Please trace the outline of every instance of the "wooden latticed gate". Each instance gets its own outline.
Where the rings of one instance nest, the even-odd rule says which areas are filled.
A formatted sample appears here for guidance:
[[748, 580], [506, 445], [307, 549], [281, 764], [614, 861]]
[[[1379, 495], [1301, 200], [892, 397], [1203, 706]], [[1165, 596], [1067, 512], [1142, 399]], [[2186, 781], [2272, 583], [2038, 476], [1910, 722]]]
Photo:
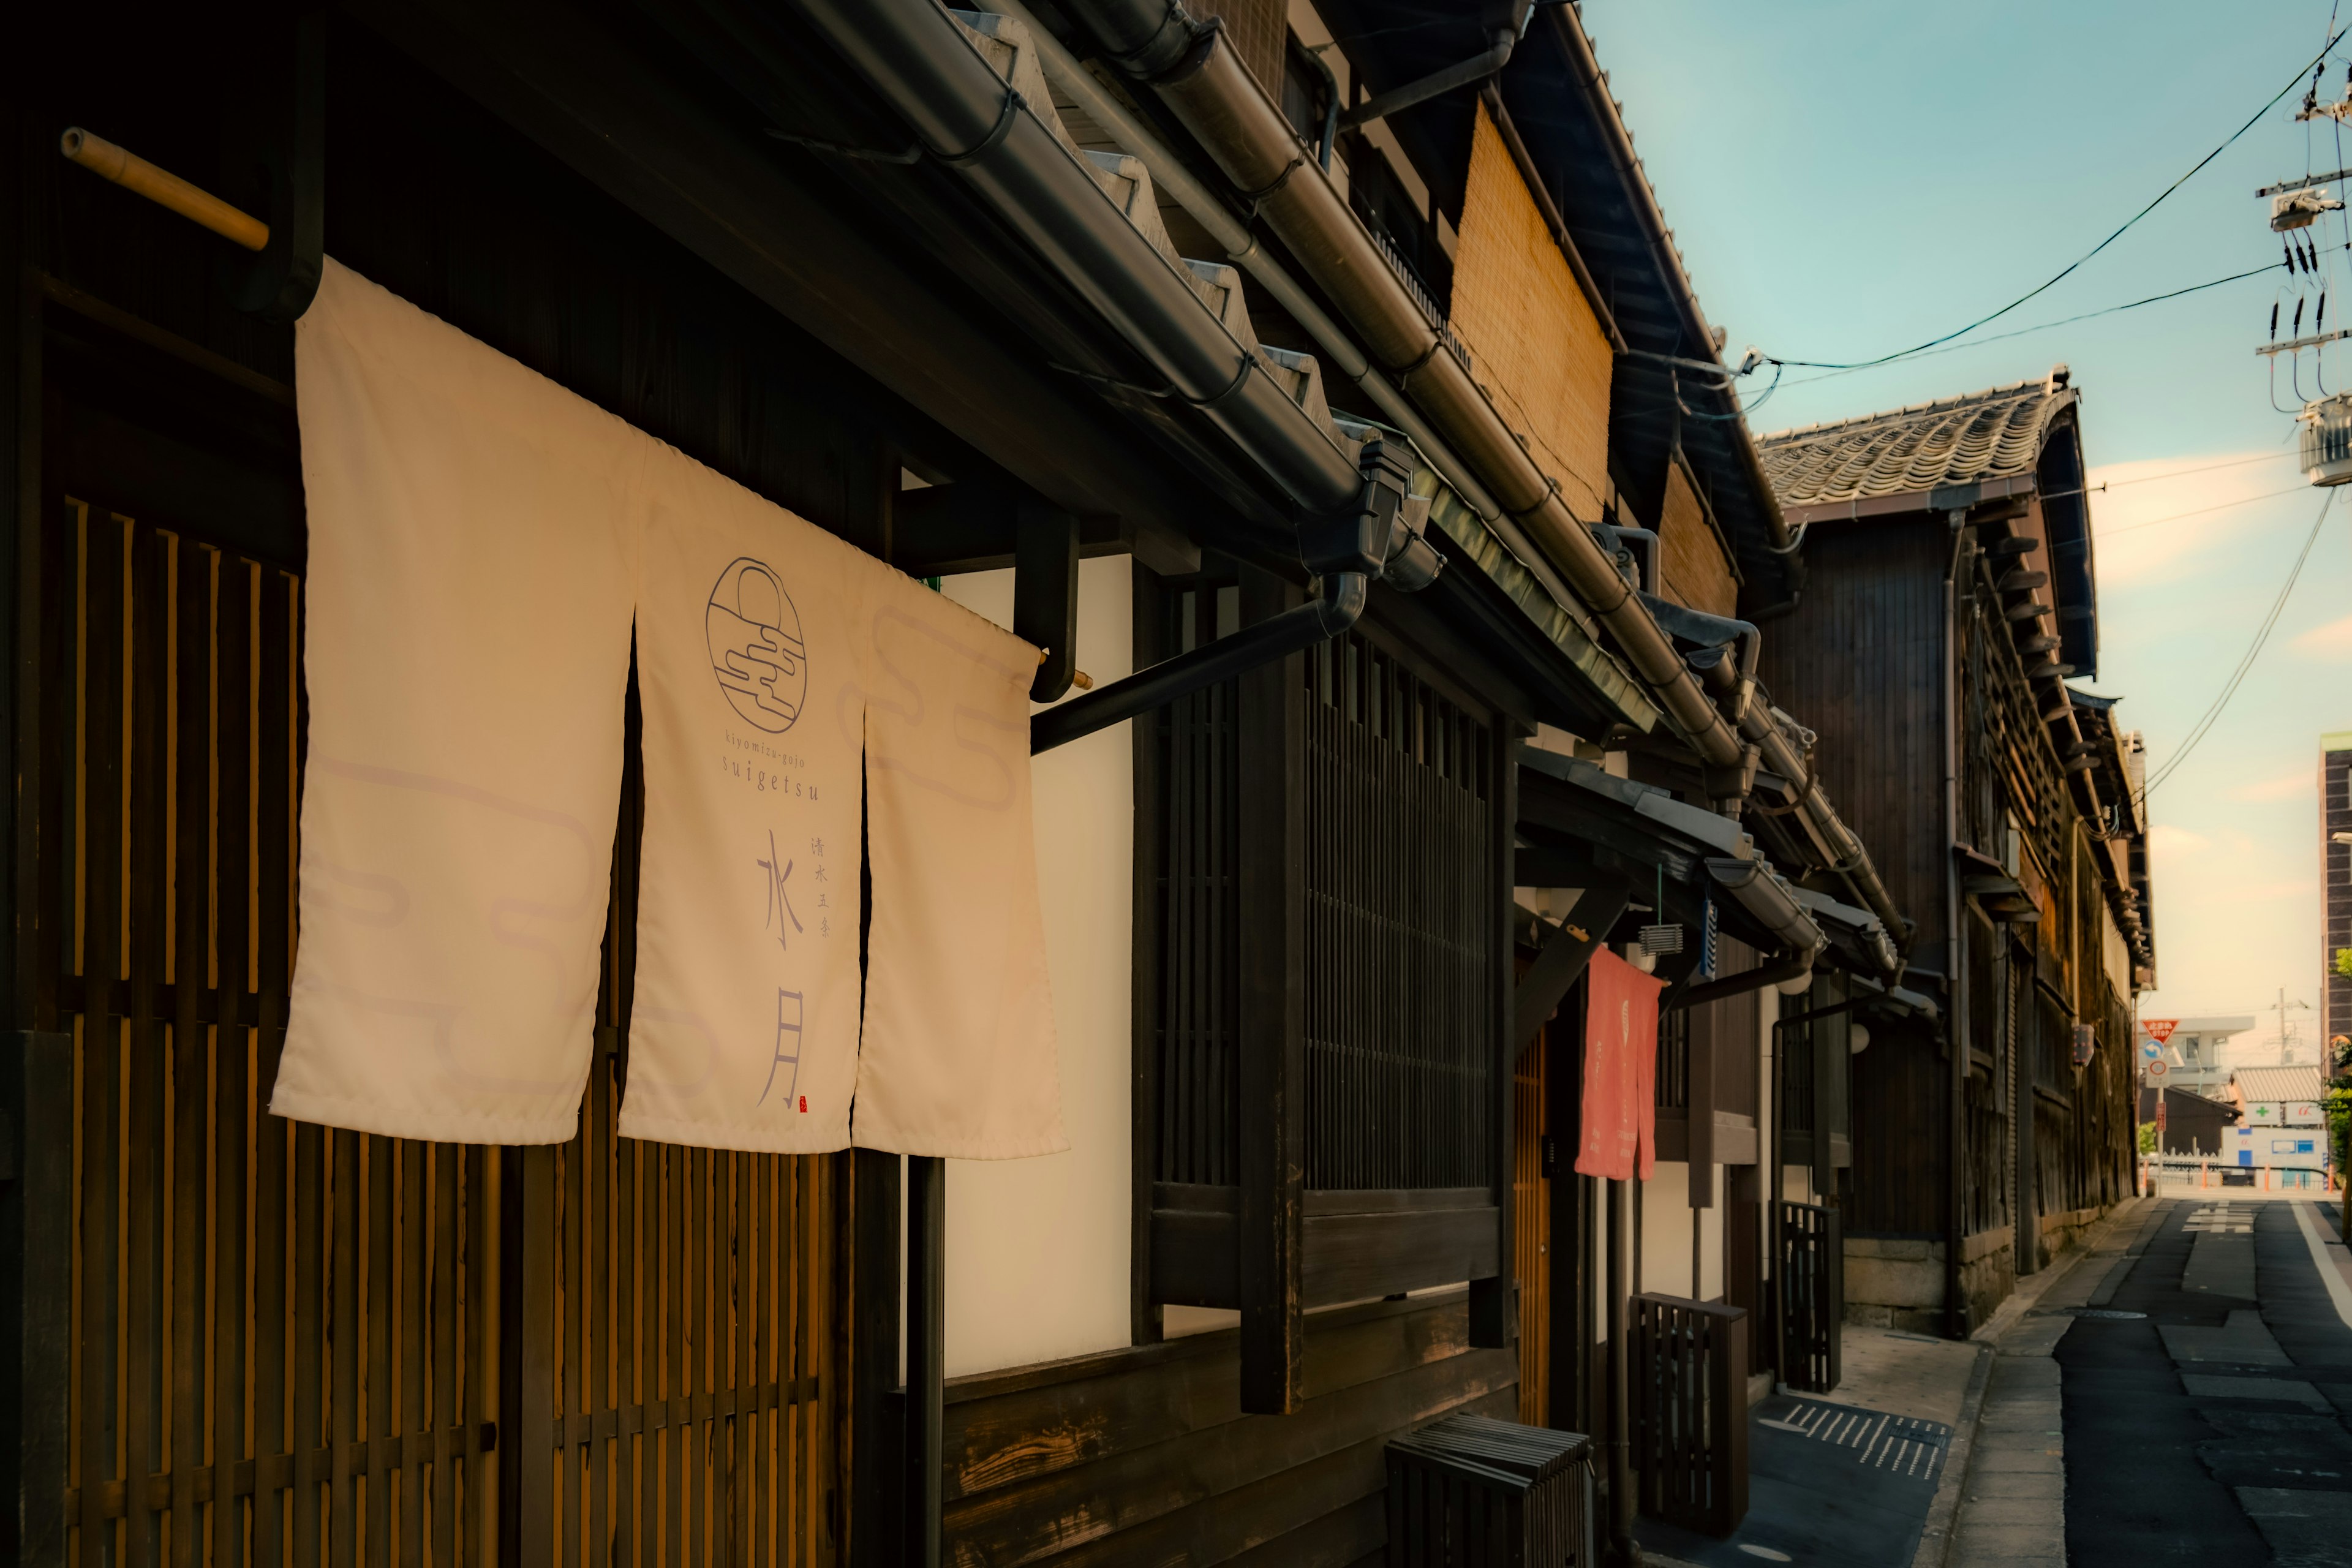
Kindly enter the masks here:
[[291, 1123], [268, 1115], [291, 974], [300, 730], [299, 573], [65, 497], [20, 554], [38, 611], [22, 695], [26, 731], [19, 885], [24, 1024], [4, 1074], [25, 1247], [18, 1557], [30, 1563], [825, 1563], [837, 1559], [842, 1376], [835, 1259], [846, 1159], [751, 1155], [639, 1143], [613, 1134], [625, 1037], [636, 775], [625, 792], [595, 1066], [578, 1135], [567, 1146], [522, 1150], [424, 1143]]

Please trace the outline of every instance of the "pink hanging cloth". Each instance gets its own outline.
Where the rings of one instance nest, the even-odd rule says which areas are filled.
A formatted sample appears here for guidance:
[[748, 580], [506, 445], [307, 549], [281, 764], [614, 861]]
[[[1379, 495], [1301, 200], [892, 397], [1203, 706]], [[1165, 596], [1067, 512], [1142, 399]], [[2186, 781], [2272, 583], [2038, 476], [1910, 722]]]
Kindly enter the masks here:
[[1589, 966], [1580, 1145], [1574, 1167], [1580, 1173], [1622, 1181], [1635, 1177], [1649, 1179], [1654, 1167], [1654, 1081], [1661, 983], [1604, 948], [1594, 952]]

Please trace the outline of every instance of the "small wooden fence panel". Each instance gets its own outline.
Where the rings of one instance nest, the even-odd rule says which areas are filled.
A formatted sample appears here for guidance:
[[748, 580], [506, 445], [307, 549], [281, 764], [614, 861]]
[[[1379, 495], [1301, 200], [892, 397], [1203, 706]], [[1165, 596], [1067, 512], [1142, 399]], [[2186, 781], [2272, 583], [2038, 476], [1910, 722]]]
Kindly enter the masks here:
[[835, 1158], [751, 1155], [641, 1143], [614, 1136], [635, 879], [617, 867], [598, 1064], [573, 1142], [529, 1151], [425, 1143], [292, 1123], [266, 1114], [288, 1016], [299, 749], [299, 574], [76, 500], [61, 500], [27, 559], [38, 588], [37, 661], [22, 689], [35, 731], [26, 776], [22, 1019], [5, 1067], [21, 1121], [17, 1179], [54, 1209], [26, 1219], [61, 1244], [24, 1281], [26, 1341], [58, 1349], [26, 1378], [22, 1561], [102, 1568], [123, 1564], [666, 1563], [824, 1563], [836, 1560], [841, 1436], [835, 1266], [843, 1167]]
[[1832, 1391], [1841, 1380], [1840, 1350], [1843, 1312], [1843, 1256], [1841, 1226], [1836, 1209], [1783, 1200], [1779, 1205], [1777, 1287], [1781, 1331], [1781, 1380], [1793, 1389], [1820, 1394]]
[[1715, 1535], [1728, 1535], [1744, 1518], [1748, 1505], [1747, 1324], [1744, 1310], [1652, 1293], [1633, 1297], [1633, 1437], [1642, 1512]]

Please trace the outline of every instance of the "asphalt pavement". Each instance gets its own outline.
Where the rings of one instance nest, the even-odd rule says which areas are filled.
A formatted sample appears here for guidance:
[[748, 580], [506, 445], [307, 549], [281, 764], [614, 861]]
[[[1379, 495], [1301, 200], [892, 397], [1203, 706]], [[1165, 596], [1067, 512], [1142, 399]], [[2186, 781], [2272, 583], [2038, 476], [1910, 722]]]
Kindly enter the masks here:
[[2158, 1200], [2132, 1258], [2107, 1280], [2095, 1306], [2042, 1310], [2067, 1321], [2051, 1352], [2062, 1374], [2064, 1560], [2074, 1568], [2111, 1568], [2174, 1563], [2271, 1564], [2275, 1568], [2352, 1568], [2352, 1273], [2335, 1229], [2335, 1210], [2306, 1199], [2268, 1198], [2226, 1190]]

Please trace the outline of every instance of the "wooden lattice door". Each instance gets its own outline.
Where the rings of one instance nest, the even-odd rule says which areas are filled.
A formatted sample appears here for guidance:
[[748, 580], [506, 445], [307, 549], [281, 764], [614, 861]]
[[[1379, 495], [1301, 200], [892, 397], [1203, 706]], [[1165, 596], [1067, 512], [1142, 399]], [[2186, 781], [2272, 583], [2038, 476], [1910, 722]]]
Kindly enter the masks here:
[[639, 1143], [613, 1133], [625, 1058], [625, 976], [634, 916], [634, 832], [620, 836], [597, 1059], [578, 1133], [568, 1145], [527, 1150], [416, 1142], [284, 1121], [266, 1113], [288, 1014], [301, 732], [299, 571], [64, 495], [19, 552], [37, 612], [22, 680], [18, 1018], [0, 1076], [19, 1137], [13, 1165], [26, 1259], [19, 1307], [27, 1353], [20, 1399], [18, 1558], [28, 1563], [828, 1563], [837, 1560], [845, 1348], [836, 1332], [844, 1159], [740, 1154]]

